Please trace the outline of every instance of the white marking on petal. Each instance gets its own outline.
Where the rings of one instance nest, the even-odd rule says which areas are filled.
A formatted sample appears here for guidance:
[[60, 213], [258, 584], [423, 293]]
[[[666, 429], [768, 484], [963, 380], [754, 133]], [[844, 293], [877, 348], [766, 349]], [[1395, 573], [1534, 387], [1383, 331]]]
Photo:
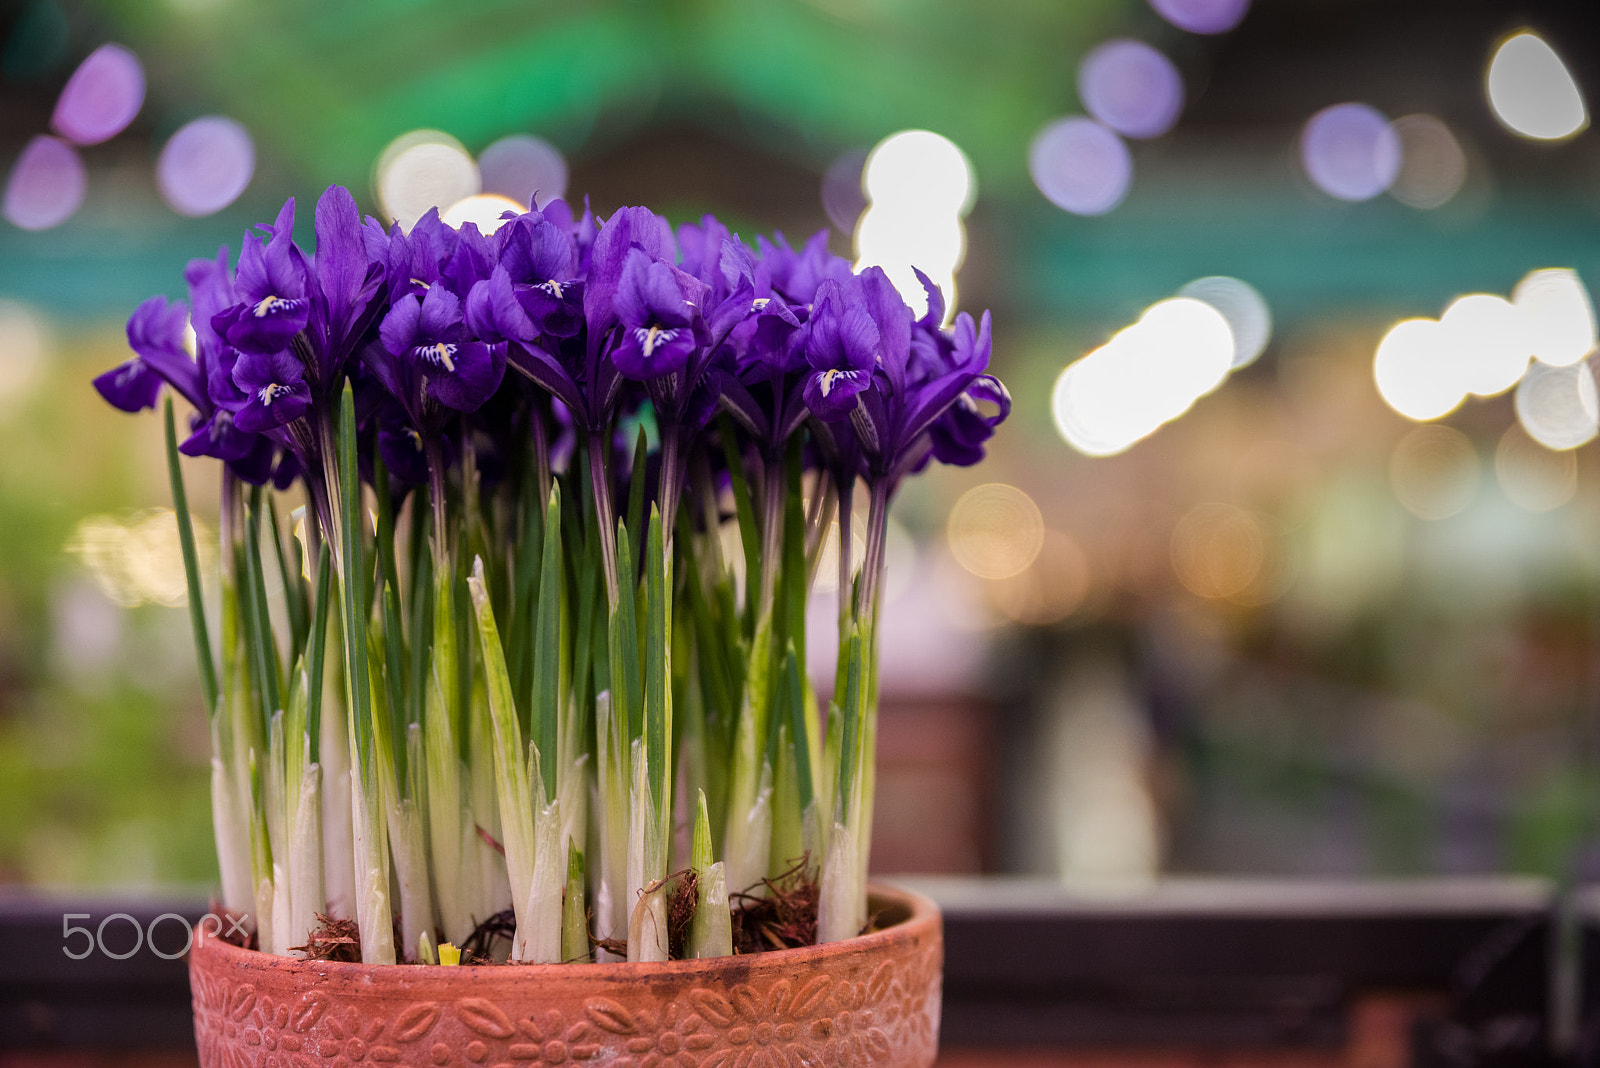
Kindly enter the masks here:
[[447, 373], [454, 373], [456, 369], [453, 358], [457, 351], [457, 345], [439, 342], [431, 345], [419, 346], [417, 352], [420, 359], [438, 366], [442, 366]]
[[663, 327], [658, 325], [652, 325], [648, 327], [635, 328], [635, 335], [641, 346], [643, 357], [647, 359], [651, 358], [657, 345], [668, 343], [676, 337], [677, 330]]
[[276, 383], [271, 383], [258, 389], [257, 395], [263, 407], [268, 407], [279, 396], [293, 391], [290, 386]]
[[827, 398], [830, 394], [836, 382], [840, 377], [854, 379], [856, 372], [842, 369], [830, 369], [820, 374], [820, 391], [822, 397]]

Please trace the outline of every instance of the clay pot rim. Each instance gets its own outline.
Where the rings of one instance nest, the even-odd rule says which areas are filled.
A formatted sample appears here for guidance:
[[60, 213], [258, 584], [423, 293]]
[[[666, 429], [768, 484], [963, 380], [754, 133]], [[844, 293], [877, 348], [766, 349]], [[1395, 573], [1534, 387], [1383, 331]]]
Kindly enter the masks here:
[[937, 904], [920, 893], [899, 887], [869, 883], [869, 911], [904, 910], [904, 918], [880, 930], [838, 942], [735, 956], [658, 962], [624, 962], [504, 965], [383, 965], [293, 958], [249, 950], [198, 930], [193, 951], [219, 956], [238, 967], [310, 972], [321, 977], [384, 977], [416, 981], [456, 977], [509, 978], [526, 976], [529, 982], [562, 977], [571, 981], [612, 979], [621, 980], [645, 976], [685, 976], [721, 970], [736, 962], [742, 967], [800, 967], [843, 954], [864, 953], [895, 943], [922, 939], [942, 929], [942, 917]]

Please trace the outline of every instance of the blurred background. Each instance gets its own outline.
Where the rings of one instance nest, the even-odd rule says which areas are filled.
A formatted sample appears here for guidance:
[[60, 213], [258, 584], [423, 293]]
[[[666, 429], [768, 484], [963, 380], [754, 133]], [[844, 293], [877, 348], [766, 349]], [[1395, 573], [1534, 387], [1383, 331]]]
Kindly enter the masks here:
[[[597, 213], [644, 202], [680, 223], [712, 210], [743, 235], [827, 233], [831, 248], [907, 281], [913, 262], [938, 280], [957, 309], [994, 312], [995, 370], [1011, 387], [1016, 409], [980, 468], [935, 470], [903, 491], [891, 540], [876, 868], [901, 872], [1026, 872], [1119, 885], [1170, 873], [1342, 876], [1511, 872], [1600, 877], [1600, 471], [1591, 284], [1600, 281], [1600, 144], [1587, 111], [1600, 91], [1600, 8], [1527, 0], [722, 0], [553, 4], [523, 0], [25, 0], [0, 10], [0, 882], [115, 888], [214, 882], [205, 739], [157, 419], [125, 417], [101, 403], [88, 380], [124, 359], [123, 321], [148, 294], [182, 295], [182, 266], [335, 182], [351, 187], [366, 212], [407, 223], [436, 203], [453, 219], [494, 219], [509, 200], [589, 197]], [[187, 473], [205, 525], [212, 472], [199, 463]]]

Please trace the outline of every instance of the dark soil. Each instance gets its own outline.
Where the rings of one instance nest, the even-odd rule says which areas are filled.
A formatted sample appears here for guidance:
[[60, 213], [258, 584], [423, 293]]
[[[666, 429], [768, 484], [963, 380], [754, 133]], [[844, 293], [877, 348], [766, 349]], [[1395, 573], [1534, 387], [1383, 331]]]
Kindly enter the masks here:
[[733, 948], [736, 955], [813, 945], [816, 938], [819, 897], [818, 883], [808, 874], [809, 858], [802, 857], [790, 870], [775, 878], [762, 879], [763, 894], [740, 892], [731, 895]]

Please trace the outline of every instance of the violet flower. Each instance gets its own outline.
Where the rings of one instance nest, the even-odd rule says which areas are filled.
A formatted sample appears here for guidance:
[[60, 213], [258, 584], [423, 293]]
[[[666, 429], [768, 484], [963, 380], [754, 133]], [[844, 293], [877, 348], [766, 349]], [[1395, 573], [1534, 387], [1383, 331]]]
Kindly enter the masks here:
[[641, 249], [631, 248], [612, 305], [623, 332], [610, 354], [622, 375], [638, 381], [683, 374], [694, 351], [705, 348], [709, 338], [700, 308], [711, 291], [706, 284], [660, 260], [651, 260]]
[[294, 202], [292, 196], [284, 205], [272, 227], [261, 227], [269, 236], [265, 243], [247, 239], [242, 246], [234, 284], [240, 303], [214, 316], [213, 325], [220, 336], [241, 352], [270, 353], [287, 348], [292, 337], [306, 327], [311, 312], [311, 278], [305, 258], [292, 241]]
[[242, 431], [259, 433], [281, 427], [303, 417], [311, 406], [311, 391], [305, 379], [305, 368], [301, 361], [286, 349], [272, 354], [242, 354], [234, 364], [231, 374], [233, 382], [246, 396], [245, 404], [233, 414], [233, 422]]
[[377, 378], [403, 406], [417, 428], [425, 433], [436, 424], [440, 407], [464, 413], [476, 410], [498, 388], [506, 367], [501, 349], [470, 337], [462, 317], [460, 300], [444, 286], [433, 286], [422, 299], [410, 294], [397, 301], [378, 328], [382, 346], [367, 349], [368, 363]]
[[851, 300], [843, 286], [831, 279], [825, 279], [818, 287], [815, 306], [807, 324], [803, 351], [811, 372], [805, 378], [803, 393], [806, 404], [817, 417], [828, 423], [848, 418], [858, 405], [857, 395], [870, 386], [881, 359], [883, 340], [878, 326], [861, 299]]

